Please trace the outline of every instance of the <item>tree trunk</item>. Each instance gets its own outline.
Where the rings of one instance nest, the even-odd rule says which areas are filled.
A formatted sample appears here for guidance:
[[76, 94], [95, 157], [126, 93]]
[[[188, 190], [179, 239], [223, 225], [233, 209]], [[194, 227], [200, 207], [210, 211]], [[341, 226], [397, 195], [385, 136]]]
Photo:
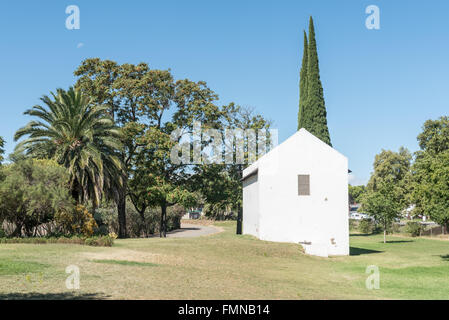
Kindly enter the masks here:
[[120, 191], [119, 189], [119, 192], [117, 200], [118, 220], [119, 228], [119, 238], [127, 238], [126, 221], [126, 185], [124, 185]]
[[92, 200], [92, 214], [95, 215], [95, 213], [99, 205], [100, 204], [97, 204], [95, 200]]
[[140, 216], [141, 220], [141, 224], [139, 230], [139, 237], [143, 232], [144, 237], [148, 237], [147, 236], [145, 221], [145, 212], [146, 208], [141, 209], [143, 210], [138, 210], [138, 212]]
[[165, 203], [161, 205], [161, 212], [160, 229], [160, 237], [166, 237], [166, 214], [167, 206]]
[[238, 204], [237, 211], [238, 209], [237, 216], [237, 227], [236, 234], [242, 234], [242, 230], [243, 214], [242, 209], [240, 204]]
[[386, 233], [387, 225], [385, 221], [384, 226], [384, 245], [386, 242]]
[[77, 179], [76, 178], [73, 182], [71, 193], [72, 197], [75, 201], [77, 205], [80, 203], [80, 199], [81, 193], [80, 189], [81, 189]]
[[18, 223], [20, 224], [17, 224], [15, 229], [12, 233], [11, 236], [14, 237], [20, 237], [22, 234], [22, 228], [23, 224], [22, 223]]

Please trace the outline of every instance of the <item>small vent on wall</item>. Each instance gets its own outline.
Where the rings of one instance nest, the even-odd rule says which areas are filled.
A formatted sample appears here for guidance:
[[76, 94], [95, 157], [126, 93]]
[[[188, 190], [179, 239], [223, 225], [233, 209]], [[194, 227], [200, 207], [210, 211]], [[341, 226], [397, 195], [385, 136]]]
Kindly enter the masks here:
[[310, 175], [298, 175], [298, 195], [301, 196], [309, 196], [310, 194]]

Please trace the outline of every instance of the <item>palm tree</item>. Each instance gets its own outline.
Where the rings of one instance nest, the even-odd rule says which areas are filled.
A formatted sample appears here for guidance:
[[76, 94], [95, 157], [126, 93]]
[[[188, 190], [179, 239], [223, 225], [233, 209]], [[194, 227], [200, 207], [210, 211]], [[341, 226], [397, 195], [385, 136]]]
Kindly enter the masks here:
[[94, 206], [98, 205], [105, 190], [109, 191], [122, 180], [122, 164], [117, 154], [122, 147], [120, 132], [107, 112], [107, 107], [94, 105], [91, 99], [80, 91], [71, 87], [68, 91], [58, 89], [56, 94], [51, 93], [52, 98], [45, 95], [40, 99], [47, 107], [37, 105], [23, 113], [40, 119], [31, 121], [26, 126], [18, 130], [14, 137], [15, 141], [25, 136], [29, 136], [17, 145], [16, 152], [39, 158], [53, 158], [60, 164], [66, 167], [70, 175], [70, 186], [73, 197], [77, 203], [91, 200]]

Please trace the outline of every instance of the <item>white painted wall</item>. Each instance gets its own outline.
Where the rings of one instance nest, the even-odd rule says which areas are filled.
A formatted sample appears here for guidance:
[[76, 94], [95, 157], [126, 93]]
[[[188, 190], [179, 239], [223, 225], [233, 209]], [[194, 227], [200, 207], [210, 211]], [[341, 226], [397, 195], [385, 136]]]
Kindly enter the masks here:
[[[306, 253], [321, 256], [349, 254], [348, 195], [348, 163], [347, 158], [305, 130], [303, 128], [245, 170], [243, 176], [258, 169], [257, 183], [249, 183], [254, 177], [244, 180], [243, 203], [243, 233], [257, 236], [262, 240], [293, 243], [306, 242], [311, 244], [303, 244]], [[310, 196], [298, 196], [298, 178], [299, 174], [310, 174]], [[253, 227], [258, 225], [258, 234]]]
[[259, 189], [258, 178], [257, 174], [256, 174], [243, 181], [243, 189], [244, 197], [243, 206], [244, 218], [243, 223], [243, 234], [247, 234], [252, 235], [258, 237], [259, 235]]

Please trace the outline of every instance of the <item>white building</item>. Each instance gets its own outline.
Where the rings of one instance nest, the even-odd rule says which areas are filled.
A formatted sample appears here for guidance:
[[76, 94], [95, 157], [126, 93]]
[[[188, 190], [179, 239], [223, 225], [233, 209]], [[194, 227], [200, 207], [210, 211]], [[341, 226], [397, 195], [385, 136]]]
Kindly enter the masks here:
[[346, 157], [304, 129], [301, 129], [287, 140], [260, 158], [243, 172], [243, 233], [253, 235], [262, 240], [282, 242], [300, 243], [308, 254], [326, 257], [332, 255], [349, 255], [348, 192], [348, 161]]

